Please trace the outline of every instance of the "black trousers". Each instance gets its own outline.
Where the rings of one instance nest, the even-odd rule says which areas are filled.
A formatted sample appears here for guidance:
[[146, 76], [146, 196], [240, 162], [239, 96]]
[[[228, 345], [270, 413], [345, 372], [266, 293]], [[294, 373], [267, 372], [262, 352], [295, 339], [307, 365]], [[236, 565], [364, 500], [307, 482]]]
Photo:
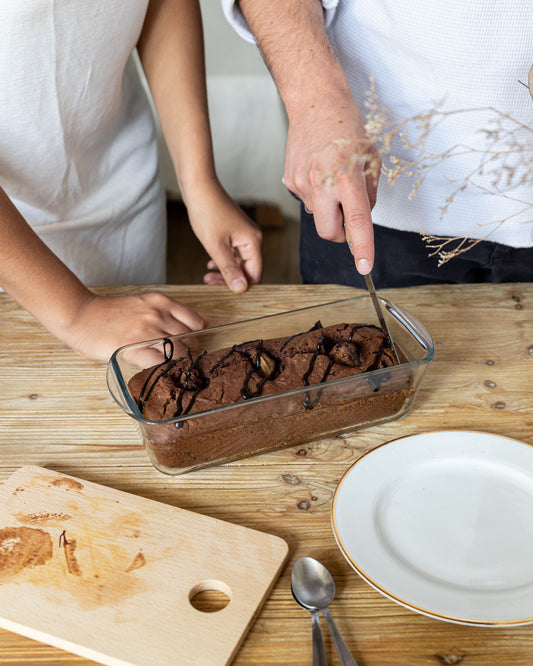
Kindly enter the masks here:
[[[533, 282], [533, 248], [514, 248], [485, 240], [439, 267], [437, 256], [428, 258], [428, 250], [418, 233], [394, 230], [374, 224], [375, 250], [375, 261], [372, 275], [376, 288], [389, 288], [433, 284]], [[313, 218], [301, 205], [300, 252], [300, 269], [303, 282], [309, 284], [339, 284], [365, 288], [364, 279], [356, 271], [353, 258], [346, 243], [337, 243], [321, 239], [316, 232]]]

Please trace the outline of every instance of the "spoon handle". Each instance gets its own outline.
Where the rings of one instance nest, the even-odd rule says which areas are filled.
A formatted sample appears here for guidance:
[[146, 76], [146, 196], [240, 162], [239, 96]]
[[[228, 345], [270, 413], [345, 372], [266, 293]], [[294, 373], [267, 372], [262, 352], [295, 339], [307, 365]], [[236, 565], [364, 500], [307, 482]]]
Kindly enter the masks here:
[[337, 629], [336, 625], [327, 606], [322, 611], [327, 621], [340, 661], [342, 666], [358, 666], [356, 661], [349, 650]]
[[318, 610], [311, 610], [312, 628], [313, 654], [313, 666], [328, 666], [322, 635]]

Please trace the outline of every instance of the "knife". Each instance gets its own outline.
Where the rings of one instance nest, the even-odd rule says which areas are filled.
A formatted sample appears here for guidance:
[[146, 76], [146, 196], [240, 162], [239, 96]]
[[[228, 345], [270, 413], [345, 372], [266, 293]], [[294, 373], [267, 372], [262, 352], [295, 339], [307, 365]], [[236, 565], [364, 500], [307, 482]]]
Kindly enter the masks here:
[[[400, 360], [395, 346], [388, 326], [386, 322], [380, 302], [376, 292], [374, 284], [370, 272], [362, 277], [364, 277], [367, 289], [371, 298], [375, 311], [381, 327], [385, 333], [389, 347], [391, 348], [395, 360], [398, 365], [400, 365]], [[348, 245], [353, 256], [353, 246], [350, 234], [345, 225], [344, 226], [345, 234]]]

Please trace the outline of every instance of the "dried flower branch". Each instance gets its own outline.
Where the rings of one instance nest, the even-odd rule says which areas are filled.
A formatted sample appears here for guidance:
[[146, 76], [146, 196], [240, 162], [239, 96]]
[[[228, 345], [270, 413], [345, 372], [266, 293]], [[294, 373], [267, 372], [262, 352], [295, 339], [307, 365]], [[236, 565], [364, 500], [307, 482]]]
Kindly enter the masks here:
[[[450, 193], [439, 208], [441, 219], [445, 216], [456, 197], [468, 188], [476, 188], [486, 193], [502, 197], [522, 205], [521, 209], [506, 218], [479, 223], [476, 228], [487, 227], [487, 232], [480, 240], [469, 236], [444, 238], [423, 232], [421, 236], [430, 252], [430, 256], [438, 256], [440, 266], [454, 257], [466, 252], [482, 240], [488, 239], [492, 233], [508, 220], [533, 210], [533, 203], [514, 198], [502, 190], [533, 182], [533, 129], [493, 107], [484, 107], [456, 110], [441, 110], [441, 105], [410, 118], [398, 118], [381, 102], [372, 79], [366, 102], [368, 114], [366, 129], [370, 141], [376, 145], [383, 160], [382, 171], [391, 186], [404, 177], [414, 178], [409, 198], [415, 197], [430, 172], [457, 157], [468, 155], [475, 159], [475, 163], [468, 173], [456, 178], [445, 178], [453, 186]], [[485, 119], [489, 115], [489, 126], [480, 130], [484, 141], [472, 145], [460, 144], [452, 146], [443, 152], [434, 153], [427, 147], [432, 133], [450, 117], [464, 114], [482, 114]], [[528, 79], [530, 93], [533, 99], [533, 66]], [[399, 153], [413, 156], [408, 159], [392, 154], [392, 150], [399, 147]]]
[[[513, 214], [503, 219], [496, 220], [489, 223], [480, 223], [478, 227], [488, 226], [492, 227], [483, 238], [472, 238], [468, 236], [456, 237], [446, 237], [436, 236], [425, 233], [421, 234], [422, 240], [426, 243], [426, 247], [430, 250], [429, 257], [438, 256], [438, 267], [455, 257], [468, 251], [480, 242], [489, 238], [491, 234], [505, 222], [513, 217], [517, 217], [529, 211], [533, 211], [533, 203], [529, 203], [509, 196], [500, 192], [500, 196], [504, 197], [516, 202], [522, 203], [524, 207]], [[487, 193], [494, 193], [480, 186], [475, 186]]]

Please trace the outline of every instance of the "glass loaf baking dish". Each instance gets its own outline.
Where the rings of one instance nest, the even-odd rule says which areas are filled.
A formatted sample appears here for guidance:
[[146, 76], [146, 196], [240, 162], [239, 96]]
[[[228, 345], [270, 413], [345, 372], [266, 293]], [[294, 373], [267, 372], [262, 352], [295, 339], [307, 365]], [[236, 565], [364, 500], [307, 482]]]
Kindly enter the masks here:
[[434, 350], [432, 337], [424, 325], [406, 310], [385, 299], [380, 299], [393, 339], [407, 361], [402, 364], [273, 394], [261, 396], [161, 421], [153, 421], [144, 417], [129, 390], [128, 383], [136, 373], [159, 363], [162, 367], [189, 349], [193, 355], [228, 348], [248, 341], [291, 336], [310, 329], [319, 320], [323, 327], [341, 323], [379, 325], [369, 296], [365, 295], [211, 328], [201, 331], [124, 346], [114, 353], [108, 364], [107, 381], [111, 394], [120, 407], [138, 423], [144, 444], [155, 468], [165, 474], [174, 475], [312, 441], [323, 437], [339, 435], [402, 417], [410, 410]]

